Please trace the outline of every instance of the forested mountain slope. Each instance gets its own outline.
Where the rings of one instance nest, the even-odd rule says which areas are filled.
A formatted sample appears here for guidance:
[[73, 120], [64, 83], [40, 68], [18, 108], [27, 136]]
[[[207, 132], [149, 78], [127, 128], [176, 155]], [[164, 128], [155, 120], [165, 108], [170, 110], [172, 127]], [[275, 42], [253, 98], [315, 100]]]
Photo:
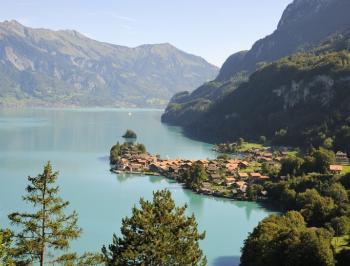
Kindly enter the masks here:
[[187, 126], [194, 122], [216, 102], [220, 100], [233, 91], [243, 82], [247, 80], [250, 74], [266, 64], [298, 52], [304, 52], [312, 50], [321, 43], [332, 37], [332, 36], [348, 32], [350, 28], [350, 1], [346, 0], [294, 0], [285, 10], [275, 31], [270, 35], [256, 42], [250, 50], [237, 53], [229, 57], [223, 65], [216, 79], [203, 85], [191, 93], [187, 92], [183, 92], [176, 95], [172, 98], [162, 118], [162, 121], [168, 123], [176, 125]]

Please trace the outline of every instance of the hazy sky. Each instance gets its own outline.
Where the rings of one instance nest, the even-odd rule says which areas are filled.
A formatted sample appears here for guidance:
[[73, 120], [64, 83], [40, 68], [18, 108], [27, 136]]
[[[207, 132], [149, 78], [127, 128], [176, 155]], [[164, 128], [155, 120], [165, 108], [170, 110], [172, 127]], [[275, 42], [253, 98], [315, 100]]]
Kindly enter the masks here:
[[14, 19], [28, 26], [55, 29], [74, 29], [96, 40], [134, 47], [141, 44], [152, 43], [161, 43], [168, 42], [183, 50], [203, 57], [210, 62], [218, 66], [222, 64], [229, 55], [240, 50], [249, 49], [256, 40], [269, 34], [275, 29], [284, 9], [293, 0], [158, 0], [0, 0], [0, 21]]

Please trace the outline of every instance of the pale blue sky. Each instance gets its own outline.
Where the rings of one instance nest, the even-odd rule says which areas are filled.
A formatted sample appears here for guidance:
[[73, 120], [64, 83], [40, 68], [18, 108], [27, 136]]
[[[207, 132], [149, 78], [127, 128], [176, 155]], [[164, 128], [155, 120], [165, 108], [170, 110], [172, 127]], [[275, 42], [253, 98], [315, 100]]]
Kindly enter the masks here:
[[28, 26], [55, 29], [74, 29], [96, 40], [134, 47], [141, 44], [150, 43], [161, 43], [168, 42], [185, 51], [201, 56], [219, 67], [229, 55], [240, 50], [249, 49], [256, 40], [265, 36], [275, 30], [284, 9], [293, 0], [157, 0], [0, 0], [0, 21], [14, 19]]

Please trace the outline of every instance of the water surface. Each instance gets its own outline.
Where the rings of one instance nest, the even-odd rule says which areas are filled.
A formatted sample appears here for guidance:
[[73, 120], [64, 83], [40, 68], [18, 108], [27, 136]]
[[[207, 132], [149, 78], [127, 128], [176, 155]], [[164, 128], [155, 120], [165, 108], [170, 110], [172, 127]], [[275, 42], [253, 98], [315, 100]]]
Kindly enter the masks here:
[[200, 230], [206, 230], [206, 239], [200, 243], [211, 265], [237, 265], [243, 241], [260, 220], [268, 215], [268, 211], [254, 203], [233, 201], [198, 195], [183, 189], [177, 184], [160, 177], [124, 176], [117, 176], [109, 172], [108, 155], [110, 147], [118, 141], [122, 141], [121, 136], [128, 127], [138, 133], [138, 141], [145, 144], [149, 152], [172, 158], [182, 157], [191, 159], [214, 158], [215, 154], [211, 151], [212, 145], [191, 140], [183, 136], [179, 128], [167, 126], [160, 123], [161, 110], [80, 109], [76, 110], [42, 109], [14, 110], [5, 109], [0, 111], [0, 226], [8, 226], [7, 213], [28, 208], [21, 200], [26, 184], [26, 175], [38, 175], [46, 161], [51, 160], [54, 168], [60, 171], [59, 181], [62, 197], [71, 202], [71, 208], [79, 212], [79, 223], [84, 231], [80, 239], [72, 243], [72, 248], [80, 252], [100, 250], [102, 245], [110, 243], [113, 232], [119, 234], [122, 217], [130, 215], [131, 209], [141, 197], [151, 200], [153, 191], [165, 188], [170, 189], [177, 204], [188, 204], [188, 213], [195, 213]]

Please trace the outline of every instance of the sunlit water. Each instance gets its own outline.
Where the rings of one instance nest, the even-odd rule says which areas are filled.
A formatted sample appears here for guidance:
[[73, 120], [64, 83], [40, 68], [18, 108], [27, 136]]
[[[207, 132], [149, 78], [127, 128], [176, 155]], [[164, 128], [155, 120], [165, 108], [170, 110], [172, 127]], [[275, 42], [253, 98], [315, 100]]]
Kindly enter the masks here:
[[7, 214], [13, 211], [23, 210], [28, 207], [20, 200], [27, 183], [26, 176], [39, 174], [47, 160], [51, 160], [54, 168], [60, 171], [59, 182], [62, 197], [70, 202], [71, 209], [75, 209], [79, 214], [79, 223], [84, 231], [80, 239], [72, 243], [72, 249], [80, 252], [87, 251], [99, 251], [103, 244], [110, 244], [113, 232], [119, 234], [122, 218], [131, 214], [131, 209], [141, 197], [152, 199], [152, 191], [166, 188], [170, 189], [178, 206], [188, 203], [188, 213], [195, 213], [200, 230], [206, 230], [206, 238], [201, 244], [210, 265], [235, 265], [239, 262], [240, 250], [244, 240], [261, 219], [268, 215], [268, 211], [254, 203], [233, 201], [198, 195], [183, 189], [177, 184], [160, 177], [130, 176], [117, 176], [109, 172], [108, 154], [111, 146], [118, 141], [122, 141], [121, 136], [128, 127], [137, 132], [139, 142], [144, 143], [150, 152], [173, 158], [182, 157], [194, 159], [215, 157], [211, 145], [191, 140], [183, 136], [179, 128], [166, 126], [160, 123], [161, 110], [137, 110], [95, 109], [65, 110], [31, 109], [29, 110], [0, 110], [0, 222], [2, 227], [8, 226]]

